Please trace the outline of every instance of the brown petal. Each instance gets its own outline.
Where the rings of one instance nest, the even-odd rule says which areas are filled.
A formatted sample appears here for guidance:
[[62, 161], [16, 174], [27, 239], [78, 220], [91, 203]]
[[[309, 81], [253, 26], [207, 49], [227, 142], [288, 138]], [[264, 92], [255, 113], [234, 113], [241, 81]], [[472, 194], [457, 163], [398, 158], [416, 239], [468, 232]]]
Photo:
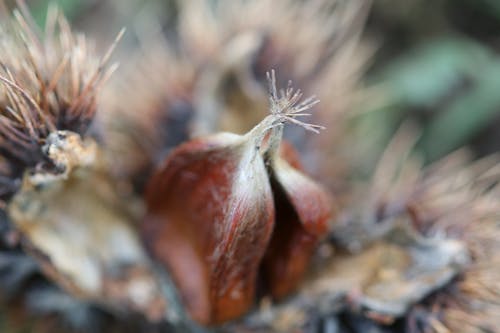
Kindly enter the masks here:
[[[306, 270], [311, 257], [319, 241], [328, 231], [328, 225], [333, 213], [332, 208], [333, 202], [329, 194], [319, 185], [305, 175], [300, 170], [300, 164], [292, 146], [282, 145], [281, 154], [283, 158], [276, 156], [272, 160], [271, 181], [276, 207], [276, 220], [272, 238], [263, 263], [264, 275], [272, 296], [279, 299], [292, 292], [301, 280]], [[290, 160], [289, 164], [285, 159]]]
[[192, 317], [201, 323], [210, 324], [218, 323], [237, 317], [249, 309], [254, 299], [257, 270], [271, 235], [274, 218], [273, 199], [264, 163], [254, 145], [240, 136], [225, 133], [189, 142], [176, 149], [150, 181], [147, 195], [148, 213], [144, 223], [144, 233], [151, 250], [158, 260], [167, 266]]

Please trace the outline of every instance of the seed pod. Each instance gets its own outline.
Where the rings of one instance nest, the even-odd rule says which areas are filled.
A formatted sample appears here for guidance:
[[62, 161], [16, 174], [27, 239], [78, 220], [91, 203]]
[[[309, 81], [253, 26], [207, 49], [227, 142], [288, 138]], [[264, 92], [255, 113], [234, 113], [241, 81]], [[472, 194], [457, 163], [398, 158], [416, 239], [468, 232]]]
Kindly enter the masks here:
[[[284, 214], [299, 213], [298, 232], [293, 231], [292, 237], [276, 238], [285, 244], [285, 259], [277, 254], [270, 263], [277, 260], [288, 266], [291, 261], [289, 248], [296, 248], [292, 243], [296, 237], [303, 244], [302, 237], [311, 238], [311, 242], [307, 241], [306, 251], [312, 251], [316, 235], [324, 232], [324, 198], [320, 198], [320, 214], [302, 212], [306, 209], [315, 209], [316, 205], [310, 202], [317, 200], [316, 188], [311, 188], [311, 182], [297, 171], [288, 171], [279, 158], [273, 158], [279, 148], [283, 131], [283, 121], [293, 122], [316, 132], [319, 126], [303, 123], [294, 119], [317, 102], [313, 98], [297, 104], [301, 97], [300, 91], [294, 93], [290, 87], [278, 97], [273, 73], [271, 80], [271, 114], [244, 136], [223, 133], [191, 141], [174, 150], [164, 164], [151, 179], [147, 191], [148, 212], [144, 222], [144, 235], [153, 255], [168, 268], [192, 317], [203, 324], [217, 324], [235, 318], [247, 311], [254, 302], [257, 277], [262, 260], [268, 246], [275, 223], [275, 208], [282, 209], [281, 205], [275, 207], [265, 158], [269, 155], [270, 168], [276, 168], [277, 184], [282, 184], [291, 197], [291, 202], [296, 208], [285, 207]], [[302, 200], [295, 185], [304, 186], [307, 191], [313, 191], [312, 196], [300, 203], [295, 200]], [[302, 275], [310, 254], [300, 258], [305, 262], [297, 267], [300, 273], [294, 273], [294, 282]], [[309, 233], [302, 233], [302, 222]], [[279, 251], [282, 246], [274, 246]]]
[[276, 208], [276, 218], [274, 230], [263, 264], [263, 272], [267, 286], [272, 296], [277, 299], [282, 298], [294, 290], [304, 275], [311, 257], [319, 241], [328, 231], [328, 224], [332, 216], [332, 208], [333, 201], [327, 191], [304, 174], [296, 153], [292, 145], [282, 145], [281, 153], [275, 152], [269, 157], [270, 161], [271, 184]]
[[148, 213], [144, 223], [145, 234], [152, 251], [158, 259], [168, 267], [187, 307], [193, 318], [202, 323], [218, 323], [240, 315], [253, 303], [257, 270], [271, 234], [274, 218], [274, 213], [271, 190], [263, 160], [250, 137], [224, 133], [210, 137], [189, 142], [177, 148], [151, 180], [147, 193]]

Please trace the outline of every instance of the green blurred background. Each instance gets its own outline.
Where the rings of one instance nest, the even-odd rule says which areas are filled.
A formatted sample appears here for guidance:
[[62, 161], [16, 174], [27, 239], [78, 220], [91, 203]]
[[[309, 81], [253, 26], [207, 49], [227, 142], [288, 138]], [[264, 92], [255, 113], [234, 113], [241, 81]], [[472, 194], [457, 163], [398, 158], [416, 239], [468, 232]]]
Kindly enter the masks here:
[[500, 48], [500, 0], [376, 0], [367, 29], [367, 35], [377, 39], [380, 47], [366, 80], [381, 83], [387, 88], [388, 102], [373, 120], [382, 127], [387, 126], [386, 133], [390, 134], [401, 118], [412, 117], [422, 125], [423, 133], [418, 146], [429, 160], [434, 160], [463, 145], [471, 145], [478, 156], [498, 151], [500, 143], [500, 60], [498, 52]]

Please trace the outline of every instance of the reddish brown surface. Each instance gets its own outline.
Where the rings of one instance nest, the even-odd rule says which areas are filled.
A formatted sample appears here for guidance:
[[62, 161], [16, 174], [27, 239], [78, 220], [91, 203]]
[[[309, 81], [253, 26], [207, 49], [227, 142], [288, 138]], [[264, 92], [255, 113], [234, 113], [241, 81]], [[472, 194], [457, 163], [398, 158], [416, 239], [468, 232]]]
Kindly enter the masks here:
[[279, 148], [279, 156], [283, 159], [292, 167], [302, 172], [303, 168], [298, 151], [296, 150], [292, 144], [287, 141], [282, 141]]
[[276, 222], [274, 232], [263, 262], [263, 271], [266, 284], [274, 298], [280, 299], [292, 292], [301, 280], [310, 258], [319, 238], [310, 234], [304, 229], [297, 214], [279, 184], [274, 180], [272, 184], [276, 208]]
[[283, 160], [274, 164], [275, 168], [272, 178], [272, 186], [276, 208], [276, 220], [272, 238], [263, 263], [263, 270], [266, 283], [273, 297], [279, 299], [289, 294], [297, 287], [304, 275], [311, 257], [319, 241], [328, 231], [328, 224], [332, 216], [332, 202], [330, 196], [324, 189], [300, 172], [300, 163], [293, 147], [289, 145], [283, 145], [279, 155], [290, 162], [288, 163]]
[[244, 314], [253, 305], [258, 270], [262, 266], [266, 283], [275, 298], [282, 298], [294, 290], [302, 278], [319, 239], [328, 231], [328, 221], [331, 217], [331, 201], [327, 193], [318, 185], [301, 173], [298, 157], [292, 146], [283, 144], [280, 153], [287, 161], [281, 159], [273, 160], [271, 182], [262, 159], [253, 146], [242, 140], [241, 136], [223, 134], [186, 143], [174, 151], [150, 181], [147, 192], [148, 213], [145, 219], [143, 229], [146, 241], [153, 255], [168, 268], [192, 317], [203, 324], [218, 324]]
[[269, 184], [262, 160], [258, 158], [251, 160], [244, 158], [249, 151], [243, 148], [240, 137], [227, 136], [222, 139], [208, 139], [191, 141], [177, 148], [150, 181], [147, 193], [148, 213], [144, 222], [144, 235], [153, 255], [168, 268], [192, 317], [201, 323], [214, 324], [232, 319], [246, 312], [254, 301], [256, 274], [271, 234], [274, 218], [273, 202]]

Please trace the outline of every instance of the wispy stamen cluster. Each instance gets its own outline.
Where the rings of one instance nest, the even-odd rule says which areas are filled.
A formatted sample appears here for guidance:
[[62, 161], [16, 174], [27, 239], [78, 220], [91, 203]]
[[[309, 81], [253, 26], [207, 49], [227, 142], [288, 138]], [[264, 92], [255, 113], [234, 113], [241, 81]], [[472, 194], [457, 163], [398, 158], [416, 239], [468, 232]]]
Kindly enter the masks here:
[[314, 95], [307, 98], [301, 101], [303, 94], [300, 89], [295, 90], [292, 86], [292, 82], [289, 80], [286, 90], [280, 89], [279, 94], [276, 84], [276, 78], [275, 71], [273, 70], [266, 73], [269, 86], [270, 113], [281, 123], [288, 122], [295, 124], [315, 133], [319, 133], [319, 131], [326, 128], [322, 126], [304, 122], [297, 119], [297, 117], [306, 116], [311, 116], [311, 113], [305, 113], [303, 112], [309, 110], [320, 102]]

